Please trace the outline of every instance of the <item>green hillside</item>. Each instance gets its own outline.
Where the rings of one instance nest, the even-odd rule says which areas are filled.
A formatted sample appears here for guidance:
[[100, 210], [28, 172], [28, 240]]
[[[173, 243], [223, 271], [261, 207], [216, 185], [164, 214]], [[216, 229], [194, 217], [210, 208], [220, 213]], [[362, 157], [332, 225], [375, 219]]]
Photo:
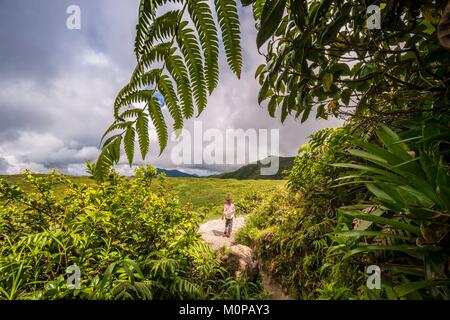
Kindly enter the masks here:
[[279, 169], [276, 175], [261, 175], [261, 168], [268, 165], [262, 165], [260, 161], [256, 163], [249, 164], [242, 167], [236, 170], [231, 172], [226, 172], [221, 174], [210, 176], [214, 178], [231, 179], [237, 179], [241, 180], [250, 179], [259, 179], [276, 180], [280, 180], [284, 178], [283, 171], [291, 169], [295, 158], [293, 157], [278, 157], [279, 161]]
[[[269, 194], [278, 188], [283, 186], [285, 182], [274, 180], [242, 181], [234, 179], [200, 178], [172, 177], [166, 177], [167, 188], [175, 192], [178, 196], [182, 205], [192, 205], [192, 210], [207, 210], [207, 219], [219, 217], [223, 208], [224, 198], [226, 194], [231, 194], [235, 201], [238, 202], [255, 193]], [[0, 179], [3, 178], [7, 182], [13, 185], [17, 185], [26, 192], [33, 192], [32, 187], [26, 180], [24, 175], [0, 175]], [[94, 180], [86, 176], [70, 176], [70, 180], [74, 183], [92, 185], [96, 184]], [[53, 188], [57, 197], [62, 198], [67, 186], [56, 184]], [[160, 181], [155, 180], [154, 189], [158, 187]], [[38, 176], [46, 176], [44, 175], [35, 175]]]

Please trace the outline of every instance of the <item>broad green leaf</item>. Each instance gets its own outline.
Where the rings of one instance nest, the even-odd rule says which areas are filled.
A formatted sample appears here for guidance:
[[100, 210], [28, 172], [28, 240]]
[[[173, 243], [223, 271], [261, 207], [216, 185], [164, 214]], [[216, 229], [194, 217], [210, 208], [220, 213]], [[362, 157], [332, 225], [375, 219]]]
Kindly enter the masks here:
[[343, 214], [346, 215], [363, 220], [371, 221], [383, 225], [389, 225], [393, 227], [411, 232], [415, 234], [420, 234], [421, 232], [419, 227], [414, 225], [398, 221], [391, 218], [387, 218], [379, 216], [368, 214], [360, 213], [343, 209], [338, 209], [338, 213], [339, 212]]
[[266, 0], [262, 13], [260, 30], [258, 32], [256, 41], [258, 49], [272, 36], [280, 23], [285, 9], [286, 0]]

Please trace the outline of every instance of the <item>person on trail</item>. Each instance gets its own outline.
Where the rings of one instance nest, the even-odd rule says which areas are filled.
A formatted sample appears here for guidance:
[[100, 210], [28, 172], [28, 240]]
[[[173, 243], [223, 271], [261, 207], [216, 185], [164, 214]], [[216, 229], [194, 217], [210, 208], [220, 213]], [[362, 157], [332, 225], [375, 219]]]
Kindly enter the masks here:
[[235, 206], [232, 201], [231, 195], [227, 195], [225, 199], [226, 201], [224, 207], [222, 219], [225, 219], [225, 227], [224, 236], [229, 237], [231, 236], [233, 221], [235, 214]]

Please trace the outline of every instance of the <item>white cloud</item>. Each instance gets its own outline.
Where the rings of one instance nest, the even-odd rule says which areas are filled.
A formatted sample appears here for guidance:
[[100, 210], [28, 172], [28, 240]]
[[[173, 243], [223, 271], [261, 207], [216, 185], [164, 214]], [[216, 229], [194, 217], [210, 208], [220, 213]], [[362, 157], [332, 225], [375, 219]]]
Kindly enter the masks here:
[[66, 166], [72, 164], [81, 164], [88, 160], [94, 160], [98, 153], [98, 149], [94, 147], [88, 147], [84, 146], [77, 148], [71, 148], [59, 138], [47, 133], [42, 134], [31, 132], [21, 132], [14, 141], [7, 142], [0, 144], [0, 158], [6, 159], [7, 167], [4, 171], [8, 173], [18, 173], [23, 169], [29, 168], [31, 170], [39, 172], [45, 172], [52, 168], [66, 170]]
[[110, 66], [110, 64], [109, 60], [105, 54], [101, 52], [97, 52], [92, 50], [86, 50], [83, 54], [81, 58], [81, 64], [84, 65], [92, 66], [96, 67], [103, 68]]

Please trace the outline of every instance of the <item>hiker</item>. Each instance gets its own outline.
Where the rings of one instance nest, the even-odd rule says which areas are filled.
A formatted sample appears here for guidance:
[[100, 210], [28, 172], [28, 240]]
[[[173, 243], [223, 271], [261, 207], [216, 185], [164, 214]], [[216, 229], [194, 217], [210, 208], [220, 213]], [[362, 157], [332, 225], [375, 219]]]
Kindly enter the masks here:
[[227, 195], [225, 199], [226, 201], [224, 207], [222, 219], [225, 219], [225, 227], [224, 236], [229, 237], [231, 236], [232, 229], [233, 219], [235, 215], [235, 206], [232, 201], [231, 195]]

